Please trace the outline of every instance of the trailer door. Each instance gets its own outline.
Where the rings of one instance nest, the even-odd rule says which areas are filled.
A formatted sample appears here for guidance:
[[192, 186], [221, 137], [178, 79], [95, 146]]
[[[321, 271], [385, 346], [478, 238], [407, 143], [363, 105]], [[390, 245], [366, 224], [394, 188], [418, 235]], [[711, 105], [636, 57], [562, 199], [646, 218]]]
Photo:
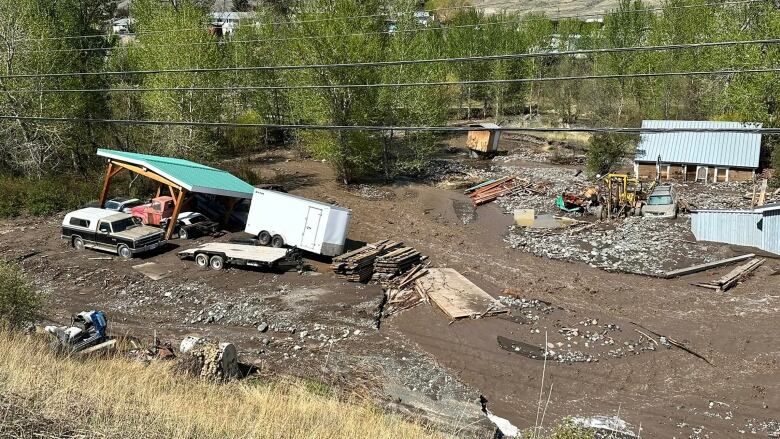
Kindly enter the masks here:
[[309, 206], [305, 226], [301, 242], [301, 247], [309, 249], [313, 249], [316, 248], [316, 239], [322, 215], [322, 209]]

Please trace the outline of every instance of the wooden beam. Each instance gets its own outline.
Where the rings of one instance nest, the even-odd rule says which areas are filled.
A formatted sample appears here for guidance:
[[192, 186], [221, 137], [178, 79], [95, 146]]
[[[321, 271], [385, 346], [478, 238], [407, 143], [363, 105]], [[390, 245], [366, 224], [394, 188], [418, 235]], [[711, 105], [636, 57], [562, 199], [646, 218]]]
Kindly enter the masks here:
[[171, 197], [175, 199], [176, 197], [173, 187], [169, 185], [168, 187]]
[[162, 186], [163, 185], [159, 184], [157, 186], [155, 198], [156, 198], [160, 197], [162, 188]]
[[111, 180], [116, 173], [114, 171], [114, 166], [112, 162], [109, 162], [107, 168], [106, 173], [103, 184], [103, 187], [100, 194], [99, 201], [99, 207], [104, 208], [106, 200], [110, 185]]
[[179, 189], [178, 196], [174, 198], [174, 210], [170, 219], [168, 225], [165, 237], [166, 237], [166, 240], [170, 240], [176, 225], [178, 216], [181, 210], [186, 192], [187, 191], [183, 189]]
[[155, 173], [134, 165], [114, 160], [110, 160], [112, 165], [121, 167], [135, 173], [156, 181], [165, 185], [171, 186], [177, 189], [181, 190], [182, 188], [175, 183]]
[[737, 262], [755, 257], [755, 254], [751, 253], [735, 257], [702, 264], [696, 265], [689, 267], [670, 271], [665, 273], [665, 278], [671, 278], [703, 271]]

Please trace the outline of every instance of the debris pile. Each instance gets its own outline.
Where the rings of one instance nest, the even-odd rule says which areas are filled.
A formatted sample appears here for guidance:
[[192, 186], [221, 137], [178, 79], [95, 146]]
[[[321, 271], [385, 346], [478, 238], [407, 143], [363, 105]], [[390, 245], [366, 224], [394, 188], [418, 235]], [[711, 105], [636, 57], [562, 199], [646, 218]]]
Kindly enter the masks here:
[[390, 281], [386, 283], [384, 290], [386, 301], [384, 305], [384, 310], [379, 317], [387, 317], [404, 310], [412, 308], [422, 303], [429, 303], [429, 299], [425, 291], [419, 290], [416, 286], [415, 281], [428, 273], [428, 270], [421, 265], [418, 265], [405, 276], [396, 282]]
[[724, 292], [735, 286], [738, 282], [746, 278], [761, 265], [765, 262], [765, 259], [752, 259], [746, 263], [735, 268], [725, 275], [718, 279], [710, 282], [694, 284], [701, 287], [713, 289], [717, 292]]
[[518, 180], [513, 176], [509, 176], [504, 178], [487, 180], [473, 187], [466, 189], [465, 193], [469, 194], [473, 204], [476, 206], [490, 202], [497, 198], [508, 194], [514, 191], [519, 184]]
[[222, 381], [239, 377], [238, 358], [237, 351], [234, 345], [230, 343], [217, 343], [198, 337], [192, 336], [188, 336], [181, 342], [180, 350], [183, 354], [187, 354], [191, 363], [188, 364], [189, 372], [196, 376], [209, 380]]
[[[690, 231], [690, 218], [682, 218], [677, 221], [660, 221], [650, 218], [630, 217], [616, 224], [608, 222], [598, 223], [593, 227], [582, 227], [571, 230], [540, 229], [513, 227], [505, 240], [510, 246], [539, 256], [553, 259], [584, 262], [592, 266], [610, 271], [615, 271], [656, 276], [666, 276], [666, 272], [670, 269], [693, 264], [713, 261], [731, 254], [727, 247], [714, 243], [696, 242]], [[586, 229], [589, 233], [578, 233]]]
[[368, 244], [360, 248], [333, 258], [332, 267], [337, 276], [352, 282], [366, 282], [371, 279], [374, 272], [374, 265], [376, 258], [385, 252], [394, 250], [402, 246], [401, 242], [386, 239], [374, 243]]

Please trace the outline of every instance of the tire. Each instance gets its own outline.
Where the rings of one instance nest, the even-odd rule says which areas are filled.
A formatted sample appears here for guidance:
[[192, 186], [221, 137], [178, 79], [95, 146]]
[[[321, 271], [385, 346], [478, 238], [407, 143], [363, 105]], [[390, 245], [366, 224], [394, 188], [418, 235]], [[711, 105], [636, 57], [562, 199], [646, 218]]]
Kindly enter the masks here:
[[72, 240], [71, 245], [72, 243], [72, 246], [75, 250], [80, 251], [84, 250], [85, 246], [83, 240], [80, 236], [75, 236]]
[[261, 231], [258, 235], [258, 243], [261, 245], [266, 246], [270, 244], [272, 240], [272, 238], [269, 232], [265, 231]]
[[214, 270], [218, 271], [223, 269], [224, 265], [224, 260], [223, 256], [215, 255], [210, 258], [210, 267]]
[[127, 260], [132, 258], [133, 256], [132, 252], [129, 247], [125, 244], [121, 244], [117, 246], [117, 253], [120, 257], [121, 258]]
[[284, 239], [279, 235], [274, 235], [271, 241], [271, 245], [276, 248], [280, 248], [284, 246], [285, 244]]
[[209, 258], [208, 254], [200, 253], [195, 256], [195, 261], [198, 267], [202, 268], [200, 269], [205, 269], [209, 267]]
[[189, 234], [186, 228], [180, 228], [178, 233], [179, 239], [185, 239], [183, 240], [189, 239]]

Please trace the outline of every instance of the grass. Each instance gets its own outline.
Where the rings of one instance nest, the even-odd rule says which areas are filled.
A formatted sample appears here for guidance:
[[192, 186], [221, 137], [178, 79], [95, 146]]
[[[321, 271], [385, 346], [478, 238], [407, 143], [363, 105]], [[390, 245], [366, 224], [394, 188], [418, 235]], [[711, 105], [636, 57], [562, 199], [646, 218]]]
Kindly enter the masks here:
[[[325, 392], [313, 392], [304, 384], [294, 381], [283, 381], [270, 384], [257, 381], [248, 381], [218, 384], [195, 380], [173, 372], [168, 364], [158, 361], [146, 366], [122, 357], [80, 359], [56, 357], [40, 339], [0, 332], [0, 399], [13, 398], [15, 402], [48, 422], [60, 421], [79, 431], [90, 431], [100, 435], [125, 438], [351, 438], [360, 437], [383, 438], [428, 438], [442, 436], [419, 424], [384, 412], [367, 402], [334, 397]], [[0, 421], [0, 436], [4, 428], [2, 424], [13, 421], [3, 417]]]

